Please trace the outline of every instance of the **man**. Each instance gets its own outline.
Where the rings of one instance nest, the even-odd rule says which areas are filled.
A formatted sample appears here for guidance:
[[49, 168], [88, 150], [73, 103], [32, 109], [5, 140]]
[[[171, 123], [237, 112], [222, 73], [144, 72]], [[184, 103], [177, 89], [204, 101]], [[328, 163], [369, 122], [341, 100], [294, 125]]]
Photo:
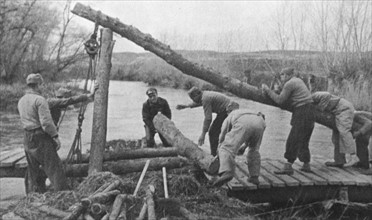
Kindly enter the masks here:
[[[355, 138], [357, 151], [357, 155], [360, 160], [355, 166], [361, 168], [366, 169], [370, 168], [370, 163], [372, 163], [371, 155], [372, 145], [372, 113], [365, 111], [354, 111], [354, 122], [352, 126], [353, 136]], [[362, 172], [369, 175], [372, 175], [372, 169]]]
[[[334, 162], [328, 161], [324, 164], [327, 166], [338, 167], [349, 167], [355, 164], [359, 161], [358, 157], [356, 155], [356, 144], [353, 138], [353, 135], [351, 131], [354, 115], [354, 108], [352, 103], [343, 98], [333, 95], [328, 92], [314, 92], [312, 96], [315, 106], [321, 111], [329, 112], [335, 116], [335, 123], [337, 129], [333, 129], [332, 134], [332, 142], [334, 145]], [[345, 160], [345, 155], [348, 155], [348, 161]]]
[[94, 92], [94, 93], [88, 94], [84, 94], [75, 96], [71, 96], [71, 90], [64, 88], [59, 88], [56, 92], [56, 98], [51, 98], [47, 100], [53, 121], [54, 123], [57, 127], [58, 129], [62, 110], [64, 110], [70, 105], [91, 100], [94, 98], [95, 91], [96, 91], [97, 87], [96, 88]]
[[240, 149], [244, 142], [246, 147], [249, 146], [249, 150], [246, 158], [248, 166], [249, 176], [248, 181], [256, 185], [260, 184], [258, 178], [260, 173], [261, 159], [259, 151], [264, 131], [266, 127], [263, 113], [255, 113], [247, 109], [239, 109], [239, 105], [233, 101], [227, 108], [228, 116], [223, 123], [219, 140], [220, 145], [218, 151], [219, 159], [220, 163], [219, 174], [221, 177], [216, 180], [213, 184], [215, 186], [220, 186], [229, 181], [234, 177], [235, 166], [234, 162], [235, 158], [239, 151], [243, 153], [245, 152]]
[[[198, 145], [200, 146], [204, 144], [205, 136], [208, 131], [209, 135], [210, 147], [211, 155], [215, 156], [217, 155], [218, 139], [221, 131], [221, 127], [223, 122], [227, 116], [226, 109], [230, 102], [230, 99], [226, 96], [220, 93], [212, 91], [202, 91], [196, 87], [192, 87], [188, 92], [189, 97], [193, 100], [193, 103], [186, 105], [178, 105], [175, 107], [179, 110], [187, 108], [193, 108], [203, 106], [205, 118], [203, 124], [202, 132], [198, 140]], [[217, 115], [212, 124], [212, 113], [216, 113]]]
[[43, 77], [39, 74], [29, 74], [26, 80], [28, 88], [25, 95], [18, 101], [18, 109], [23, 127], [25, 131], [24, 138], [24, 145], [27, 162], [28, 162], [26, 188], [27, 193], [33, 192], [44, 193], [46, 190], [45, 182], [47, 176], [52, 184], [55, 191], [65, 190], [68, 189], [67, 180], [62, 165], [62, 163], [57, 153], [61, 145], [55, 124], [54, 125], [46, 99], [41, 94], [41, 90], [43, 82]]
[[[153, 88], [149, 88], [146, 92], [147, 97], [148, 95], [148, 99], [147, 101], [143, 103], [142, 114], [143, 120], [145, 124], [147, 147], [153, 148], [155, 145], [154, 137], [156, 133], [156, 130], [153, 123], [153, 119], [158, 112], [162, 113], [164, 115], [168, 118], [171, 119], [171, 111], [168, 103], [164, 98], [158, 97], [157, 89]], [[159, 133], [159, 136], [164, 146], [165, 147], [169, 147], [171, 146], [163, 136]]]
[[315, 119], [313, 102], [310, 91], [302, 80], [294, 75], [294, 68], [286, 68], [281, 71], [280, 76], [281, 80], [283, 83], [283, 88], [279, 95], [273, 91], [265, 84], [263, 84], [263, 92], [267, 94], [273, 101], [280, 105], [289, 104], [292, 110], [292, 114], [291, 123], [292, 127], [286, 142], [286, 150], [284, 156], [287, 160], [282, 170], [274, 171], [277, 174], [284, 174], [291, 175], [294, 173], [292, 165], [297, 158], [304, 163], [300, 170], [307, 172], [311, 172], [310, 163], [310, 158], [309, 143], [314, 127], [314, 123]]

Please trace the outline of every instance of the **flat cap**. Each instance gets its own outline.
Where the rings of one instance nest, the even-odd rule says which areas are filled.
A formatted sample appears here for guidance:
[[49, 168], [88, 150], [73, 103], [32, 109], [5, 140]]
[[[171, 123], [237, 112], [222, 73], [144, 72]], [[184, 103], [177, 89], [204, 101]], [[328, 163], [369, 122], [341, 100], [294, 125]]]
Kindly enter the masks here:
[[152, 88], [150, 88], [146, 91], [146, 95], [148, 95], [148, 96], [152, 94], [157, 94], [157, 92], [156, 88], [150, 87]]
[[43, 77], [38, 73], [32, 73], [28, 75], [26, 79], [26, 83], [29, 84], [39, 84], [43, 83]]
[[196, 96], [201, 94], [202, 93], [200, 89], [199, 88], [194, 86], [194, 87], [191, 88], [188, 92], [189, 97], [196, 97]]

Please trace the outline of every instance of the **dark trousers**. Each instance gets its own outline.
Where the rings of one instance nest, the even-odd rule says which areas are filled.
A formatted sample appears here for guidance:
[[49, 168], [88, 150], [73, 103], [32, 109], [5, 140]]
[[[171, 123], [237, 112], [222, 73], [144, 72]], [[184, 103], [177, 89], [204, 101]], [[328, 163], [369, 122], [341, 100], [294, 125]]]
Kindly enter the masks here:
[[[144, 125], [146, 134], [146, 137], [147, 147], [152, 148], [155, 146], [155, 142], [154, 137], [156, 133], [156, 131], [152, 130], [146, 125]], [[165, 138], [159, 133], [158, 134], [165, 148], [166, 147], [171, 147], [171, 143], [170, 145]]]
[[284, 156], [289, 163], [293, 163], [297, 158], [301, 161], [306, 163], [310, 162], [310, 158], [309, 143], [314, 127], [315, 118], [314, 113], [314, 106], [311, 104], [308, 104], [301, 106], [294, 109], [292, 114], [291, 123], [292, 128], [291, 129], [288, 137], [286, 143], [286, 151]]
[[369, 160], [369, 152], [368, 148], [369, 142], [369, 136], [367, 135], [361, 135], [355, 139], [356, 143], [357, 151], [357, 155], [360, 161], [359, 162], [360, 166], [363, 168], [367, 169], [370, 167]]
[[46, 134], [40, 129], [35, 131], [26, 131], [24, 137], [24, 144], [26, 157], [28, 164], [26, 178], [25, 176], [26, 192], [28, 193], [33, 192], [44, 193], [46, 190], [45, 181], [48, 177], [52, 184], [55, 191], [65, 190], [69, 189], [63, 167], [60, 159], [56, 151], [56, 144], [50, 136]]
[[223, 122], [226, 118], [228, 116], [226, 112], [222, 112], [224, 113], [219, 113], [214, 120], [211, 125], [208, 133], [209, 133], [210, 148], [211, 154], [211, 155], [216, 156], [217, 154], [217, 150], [219, 142], [219, 137], [221, 130], [221, 129]]

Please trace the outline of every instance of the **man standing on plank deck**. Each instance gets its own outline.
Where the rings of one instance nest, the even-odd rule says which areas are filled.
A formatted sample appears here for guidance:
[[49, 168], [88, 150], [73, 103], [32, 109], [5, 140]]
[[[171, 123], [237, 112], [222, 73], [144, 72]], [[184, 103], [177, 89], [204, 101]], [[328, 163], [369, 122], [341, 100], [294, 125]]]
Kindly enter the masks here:
[[61, 161], [57, 153], [61, 146], [56, 127], [53, 122], [48, 105], [48, 103], [41, 93], [43, 79], [40, 74], [29, 74], [26, 80], [28, 88], [25, 95], [18, 101], [18, 109], [23, 127], [25, 131], [24, 136], [24, 145], [26, 157], [28, 163], [27, 172], [28, 181], [26, 183], [26, 193], [34, 192], [43, 193], [46, 191], [45, 181], [47, 176], [49, 178], [55, 191], [67, 190], [69, 188], [67, 184], [67, 179], [64, 172]]
[[[175, 107], [179, 110], [187, 108], [193, 108], [203, 106], [204, 114], [205, 116], [203, 124], [202, 132], [198, 140], [198, 145], [201, 146], [204, 144], [205, 138], [207, 131], [209, 134], [210, 147], [211, 155], [215, 156], [217, 155], [218, 141], [221, 130], [221, 127], [223, 122], [227, 116], [226, 108], [230, 102], [229, 98], [223, 94], [217, 92], [211, 91], [202, 91], [196, 87], [192, 87], [188, 92], [189, 97], [193, 100], [193, 103], [185, 105], [180, 104]], [[213, 122], [212, 121], [213, 118], [212, 113], [216, 113], [217, 115]]]
[[[220, 186], [229, 181], [233, 178], [235, 170], [235, 166], [234, 162], [236, 155], [240, 153], [243, 154], [246, 147], [250, 147], [246, 158], [248, 166], [249, 175], [248, 181], [259, 186], [259, 180], [258, 178], [260, 173], [261, 159], [259, 151], [263, 136], [266, 127], [265, 120], [265, 116], [260, 112], [256, 113], [246, 109], [239, 109], [239, 103], [231, 102], [227, 108], [228, 116], [223, 123], [219, 140], [220, 145], [219, 146], [218, 152], [220, 164], [219, 173], [220, 177], [212, 184], [215, 186]], [[244, 148], [240, 147], [245, 143]]]
[[262, 91], [266, 94], [275, 102], [280, 105], [289, 104], [292, 109], [292, 114], [291, 123], [292, 127], [286, 142], [286, 150], [284, 156], [287, 160], [282, 170], [274, 171], [274, 173], [291, 175], [294, 173], [292, 165], [297, 158], [304, 163], [300, 170], [307, 172], [311, 172], [310, 163], [310, 158], [309, 143], [314, 127], [315, 118], [314, 111], [313, 101], [309, 90], [301, 79], [295, 76], [294, 72], [294, 68], [284, 68], [279, 75], [284, 85], [282, 91], [278, 95], [265, 84], [263, 84]]
[[[321, 111], [328, 112], [334, 115], [335, 119], [336, 129], [333, 129], [332, 134], [332, 141], [334, 145], [334, 161], [328, 161], [324, 164], [327, 166], [340, 167], [348, 167], [352, 166], [357, 163], [359, 159], [356, 154], [356, 145], [351, 131], [353, 122], [354, 114], [354, 105], [345, 99], [331, 94], [331, 93], [322, 91], [313, 93], [312, 96], [315, 106]], [[346, 154], [348, 156], [348, 160], [344, 159]]]

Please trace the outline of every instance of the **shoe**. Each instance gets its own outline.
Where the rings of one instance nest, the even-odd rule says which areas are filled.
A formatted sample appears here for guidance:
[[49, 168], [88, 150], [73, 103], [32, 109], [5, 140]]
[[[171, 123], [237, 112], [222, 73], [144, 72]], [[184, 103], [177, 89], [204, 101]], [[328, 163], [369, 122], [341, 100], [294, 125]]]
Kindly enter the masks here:
[[293, 172], [292, 164], [290, 163], [285, 163], [283, 169], [278, 171], [274, 171], [275, 174], [284, 175], [293, 175], [294, 171]]
[[364, 169], [369, 169], [370, 165], [369, 167], [369, 163], [363, 163], [360, 161], [358, 162], [353, 165], [352, 166], [352, 167]]
[[207, 170], [206, 171], [207, 174], [214, 176], [218, 175], [218, 173], [220, 165], [219, 157], [217, 156], [215, 157], [214, 157], [209, 165]]
[[218, 187], [219, 187], [233, 179], [233, 173], [228, 171], [226, 172], [224, 172], [221, 177], [218, 178], [213, 184], [213, 186]]
[[372, 169], [367, 169], [369, 170], [364, 170], [360, 171], [362, 174], [367, 175], [372, 175]]
[[331, 161], [327, 161], [326, 163], [325, 161], [325, 165], [331, 167], [336, 167], [341, 168], [345, 165], [343, 164], [339, 164], [335, 162]]
[[302, 167], [300, 169], [301, 171], [309, 173], [312, 173], [312, 171], [309, 163], [304, 163]]
[[256, 185], [259, 185], [259, 181], [258, 176], [252, 176], [250, 177], [249, 177], [247, 181]]
[[354, 165], [359, 162], [359, 158], [354, 154], [352, 155], [350, 155], [350, 159], [346, 164], [345, 162], [344, 167], [350, 167]]

